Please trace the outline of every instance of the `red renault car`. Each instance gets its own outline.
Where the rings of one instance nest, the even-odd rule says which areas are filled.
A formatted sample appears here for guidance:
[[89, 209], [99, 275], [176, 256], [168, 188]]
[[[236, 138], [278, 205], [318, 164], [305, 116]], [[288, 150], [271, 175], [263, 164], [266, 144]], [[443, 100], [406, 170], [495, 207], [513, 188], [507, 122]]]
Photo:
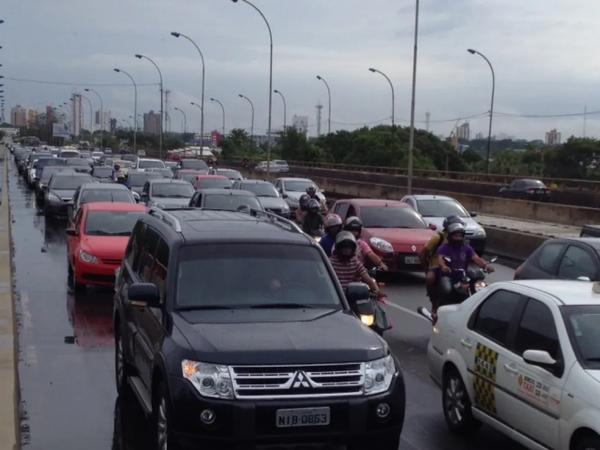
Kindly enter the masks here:
[[82, 290], [86, 285], [113, 286], [115, 278], [115, 270], [120, 267], [132, 230], [139, 216], [147, 211], [146, 207], [138, 204], [99, 202], [84, 204], [78, 212], [74, 220], [74, 226], [66, 230], [68, 237], [68, 278], [69, 286], [75, 290]]
[[391, 272], [410, 271], [421, 271], [422, 267], [418, 254], [429, 240], [435, 233], [418, 213], [405, 203], [399, 201], [370, 199], [347, 199], [337, 201], [330, 212], [338, 214], [344, 221], [351, 216], [357, 216], [363, 221], [363, 229], [361, 237], [385, 262]]

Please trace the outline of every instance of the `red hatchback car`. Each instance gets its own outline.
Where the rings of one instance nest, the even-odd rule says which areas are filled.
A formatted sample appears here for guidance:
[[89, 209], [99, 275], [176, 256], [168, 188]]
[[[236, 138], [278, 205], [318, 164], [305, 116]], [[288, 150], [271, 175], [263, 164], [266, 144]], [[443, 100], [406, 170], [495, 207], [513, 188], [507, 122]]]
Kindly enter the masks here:
[[435, 233], [417, 212], [404, 202], [389, 200], [362, 199], [337, 200], [331, 211], [339, 215], [344, 221], [351, 216], [357, 216], [363, 221], [363, 229], [361, 238], [368, 243], [371, 247], [385, 262], [391, 272], [410, 271], [421, 271], [422, 267], [418, 254], [429, 240]]
[[221, 175], [197, 175], [196, 180], [192, 183], [195, 190], [208, 189], [227, 189], [231, 188], [232, 184], [230, 180], [226, 177]]
[[139, 216], [147, 211], [146, 207], [138, 204], [98, 202], [84, 204], [75, 217], [73, 228], [66, 229], [68, 236], [68, 278], [69, 286], [76, 290], [83, 289], [86, 285], [113, 286], [115, 278], [115, 270], [120, 267], [132, 230]]

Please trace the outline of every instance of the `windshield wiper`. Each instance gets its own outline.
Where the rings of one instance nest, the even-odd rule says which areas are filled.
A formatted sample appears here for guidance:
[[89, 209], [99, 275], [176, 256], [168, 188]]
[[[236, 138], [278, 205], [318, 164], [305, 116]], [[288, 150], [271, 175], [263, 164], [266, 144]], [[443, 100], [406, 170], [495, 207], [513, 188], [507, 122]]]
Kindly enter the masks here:
[[265, 303], [263, 304], [257, 304], [249, 306], [249, 308], [254, 309], [311, 309], [315, 307], [307, 304], [293, 303]]

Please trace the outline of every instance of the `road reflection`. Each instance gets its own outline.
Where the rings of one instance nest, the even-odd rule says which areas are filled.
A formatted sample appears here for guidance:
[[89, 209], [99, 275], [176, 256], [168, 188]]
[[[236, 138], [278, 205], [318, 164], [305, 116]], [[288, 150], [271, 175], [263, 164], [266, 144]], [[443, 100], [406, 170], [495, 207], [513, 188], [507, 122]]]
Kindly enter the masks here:
[[67, 295], [67, 312], [69, 320], [73, 328], [73, 339], [74, 343], [83, 348], [93, 348], [110, 347], [114, 345], [112, 318], [113, 302], [111, 290], [95, 290], [89, 289], [85, 294], [76, 294], [70, 291]]

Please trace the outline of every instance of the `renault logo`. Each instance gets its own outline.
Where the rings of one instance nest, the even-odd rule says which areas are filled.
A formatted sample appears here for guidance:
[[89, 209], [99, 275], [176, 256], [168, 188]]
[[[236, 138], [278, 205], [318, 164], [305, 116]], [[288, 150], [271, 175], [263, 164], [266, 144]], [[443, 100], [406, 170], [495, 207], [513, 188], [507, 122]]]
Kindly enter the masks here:
[[294, 380], [291, 387], [295, 388], [308, 388], [312, 387], [311, 383], [307, 375], [302, 371], [299, 371], [295, 373]]
[[411, 249], [414, 253], [415, 252], [417, 251], [417, 247], [414, 245], [412, 245]]

